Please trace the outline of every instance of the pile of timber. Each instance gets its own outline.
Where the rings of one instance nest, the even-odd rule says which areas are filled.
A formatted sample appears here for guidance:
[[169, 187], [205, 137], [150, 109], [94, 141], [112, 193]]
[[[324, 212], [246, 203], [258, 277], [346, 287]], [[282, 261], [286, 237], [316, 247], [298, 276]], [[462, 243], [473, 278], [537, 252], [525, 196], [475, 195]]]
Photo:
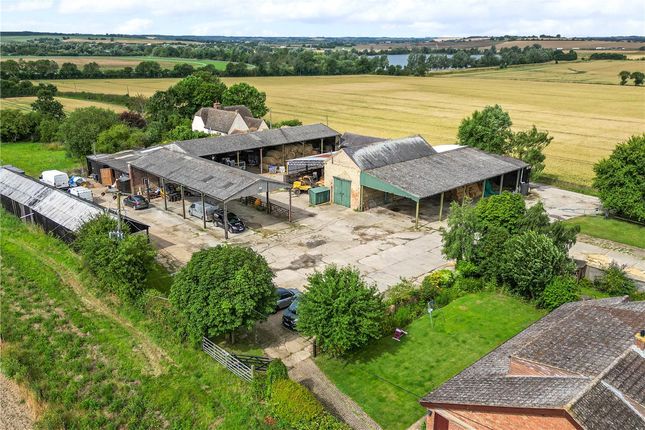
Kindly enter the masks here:
[[268, 171], [270, 165], [278, 166], [282, 166], [286, 165], [286, 160], [314, 155], [319, 153], [313, 146], [312, 144], [292, 144], [284, 146], [284, 155], [282, 149], [278, 149], [266, 151], [263, 155], [262, 164], [263, 171]]

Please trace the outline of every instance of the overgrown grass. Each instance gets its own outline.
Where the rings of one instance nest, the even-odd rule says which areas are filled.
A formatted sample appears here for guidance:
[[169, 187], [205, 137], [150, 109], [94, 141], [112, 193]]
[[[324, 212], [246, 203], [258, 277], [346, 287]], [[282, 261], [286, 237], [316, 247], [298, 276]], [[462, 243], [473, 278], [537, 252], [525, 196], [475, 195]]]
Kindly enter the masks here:
[[605, 218], [602, 216], [590, 216], [576, 217], [566, 221], [566, 223], [580, 226], [581, 233], [590, 236], [608, 240], [628, 245], [645, 249], [645, 227], [625, 221], [612, 218]]
[[[109, 297], [102, 297], [110, 308], [129, 324], [98, 311], [84, 301], [91, 293], [85, 292], [79, 297], [41, 256], [55, 260], [56, 264], [78, 274], [80, 269], [78, 257], [63, 243], [19, 222], [14, 216], [0, 212], [2, 267], [2, 371], [24, 384], [34, 392], [37, 398], [50, 408], [42, 422], [51, 428], [213, 428], [236, 429], [265, 428], [266, 407], [256, 401], [251, 387], [224, 369], [202, 352], [180, 343], [166, 325], [162, 309], [154, 316], [133, 307], [111, 302]], [[140, 336], [148, 338], [165, 352], [170, 360], [160, 359], [165, 371], [156, 376], [149, 371], [149, 356], [141, 352]]]
[[417, 400], [544, 315], [544, 312], [516, 298], [495, 293], [478, 293], [461, 297], [438, 311], [433, 327], [429, 317], [425, 316], [412, 323], [407, 329], [408, 333], [400, 343], [387, 336], [343, 360], [320, 356], [317, 361], [320, 367], [341, 390], [361, 405], [366, 412], [386, 429], [405, 429], [420, 418], [424, 412]]
[[50, 144], [26, 142], [8, 143], [3, 142], [0, 146], [0, 164], [11, 164], [24, 170], [29, 175], [35, 177], [39, 177], [43, 170], [60, 170], [66, 172], [81, 168], [82, 165], [80, 161], [68, 157], [64, 149], [58, 145]]

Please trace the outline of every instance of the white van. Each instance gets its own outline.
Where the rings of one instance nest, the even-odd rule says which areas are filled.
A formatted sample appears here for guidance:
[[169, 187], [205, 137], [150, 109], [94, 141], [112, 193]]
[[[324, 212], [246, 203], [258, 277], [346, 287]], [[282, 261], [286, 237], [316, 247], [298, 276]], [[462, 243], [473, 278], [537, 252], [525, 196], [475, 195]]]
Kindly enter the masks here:
[[191, 204], [188, 211], [190, 215], [198, 218], [203, 219], [204, 211], [206, 214], [206, 221], [214, 221], [214, 215], [215, 211], [217, 211], [219, 207], [216, 205], [212, 205], [208, 203], [205, 203], [205, 210], [202, 206], [202, 202], [196, 202]]
[[69, 193], [87, 201], [92, 202], [93, 202], [93, 196], [91, 190], [87, 188], [80, 186], [79, 187], [69, 188]]
[[65, 189], [69, 187], [69, 178], [67, 174], [63, 172], [56, 170], [49, 170], [47, 171], [43, 171], [40, 178], [42, 182], [48, 184], [57, 188], [63, 188]]

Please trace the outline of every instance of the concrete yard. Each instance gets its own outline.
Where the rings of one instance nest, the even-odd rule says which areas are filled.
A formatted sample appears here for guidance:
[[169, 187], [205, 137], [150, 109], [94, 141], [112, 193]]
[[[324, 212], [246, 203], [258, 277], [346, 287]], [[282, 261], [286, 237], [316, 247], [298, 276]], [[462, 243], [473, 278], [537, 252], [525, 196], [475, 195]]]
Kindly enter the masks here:
[[[249, 245], [264, 256], [275, 273], [275, 284], [280, 287], [303, 289], [308, 275], [316, 269], [322, 269], [326, 264], [352, 265], [358, 268], [365, 277], [383, 291], [403, 278], [419, 280], [432, 271], [453, 264], [442, 257], [440, 228], [446, 225], [438, 220], [438, 206], [432, 199], [424, 200], [421, 209], [421, 219], [418, 230], [414, 229], [413, 206], [405, 200], [389, 204], [388, 208], [377, 207], [361, 213], [336, 205], [309, 207], [307, 195], [292, 198], [294, 220], [290, 225], [285, 218], [278, 218], [237, 202], [230, 203], [228, 209], [240, 216], [250, 229], [240, 235], [231, 234], [228, 243]], [[160, 250], [160, 256], [178, 267], [188, 262], [193, 252], [225, 242], [223, 229], [208, 223], [205, 231], [200, 219], [187, 215], [186, 221], [182, 217], [181, 202], [168, 202], [168, 211], [164, 210], [163, 199], [154, 199], [150, 209], [138, 211], [126, 207], [125, 214], [150, 225], [151, 238]], [[597, 198], [575, 193], [537, 184], [527, 199], [531, 202], [541, 199], [552, 219], [564, 219], [580, 215], [594, 213], [599, 206]], [[611, 258], [620, 264], [626, 264], [628, 272], [637, 279], [645, 278], [645, 261], [640, 255], [612, 250]], [[599, 254], [598, 247], [579, 241], [571, 251], [578, 258], [589, 258]], [[273, 192], [270, 200], [286, 208], [288, 204], [288, 192]], [[111, 195], [97, 198], [98, 203], [115, 209], [116, 204]]]

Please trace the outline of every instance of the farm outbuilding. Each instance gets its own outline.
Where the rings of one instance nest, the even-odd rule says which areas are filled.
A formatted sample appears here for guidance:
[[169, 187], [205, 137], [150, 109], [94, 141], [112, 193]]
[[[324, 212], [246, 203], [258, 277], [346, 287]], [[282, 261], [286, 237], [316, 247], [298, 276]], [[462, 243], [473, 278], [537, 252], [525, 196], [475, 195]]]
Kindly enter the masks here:
[[[107, 213], [116, 218], [116, 214], [100, 206], [43, 183], [30, 177], [5, 168], [0, 168], [0, 197], [3, 208], [26, 222], [38, 224], [47, 232], [53, 234], [67, 242], [71, 242], [74, 238], [77, 231], [88, 221], [102, 214]], [[148, 225], [123, 216], [121, 218], [125, 225], [134, 233], [142, 231], [148, 232]]]
[[[183, 217], [186, 218], [185, 194], [189, 192], [199, 195], [204, 209], [207, 199], [224, 207], [225, 237], [229, 237], [226, 222], [227, 207], [229, 202], [249, 197], [265, 196], [268, 210], [270, 214], [272, 209], [269, 192], [289, 186], [285, 183], [236, 168], [191, 155], [178, 152], [165, 147], [157, 147], [129, 163], [129, 175], [131, 179], [131, 193], [145, 194], [146, 190], [158, 187], [163, 190], [170, 184], [179, 188]], [[168, 209], [166, 193], [164, 193], [164, 209]], [[288, 216], [291, 221], [291, 201], [288, 210]], [[206, 217], [204, 213], [203, 220], [206, 229]]]
[[519, 160], [485, 152], [471, 147], [456, 147], [439, 153], [419, 135], [403, 138], [370, 143], [350, 145], [340, 149], [325, 166], [325, 183], [331, 190], [331, 198], [333, 203], [357, 210], [364, 210], [374, 206], [390, 203], [394, 200], [404, 198], [413, 201], [416, 207], [415, 216], [418, 225], [421, 200], [439, 197], [439, 220], [443, 215], [444, 197], [461, 200], [466, 196], [474, 198], [504, 190], [519, 191], [521, 182], [528, 181], [527, 164]]

